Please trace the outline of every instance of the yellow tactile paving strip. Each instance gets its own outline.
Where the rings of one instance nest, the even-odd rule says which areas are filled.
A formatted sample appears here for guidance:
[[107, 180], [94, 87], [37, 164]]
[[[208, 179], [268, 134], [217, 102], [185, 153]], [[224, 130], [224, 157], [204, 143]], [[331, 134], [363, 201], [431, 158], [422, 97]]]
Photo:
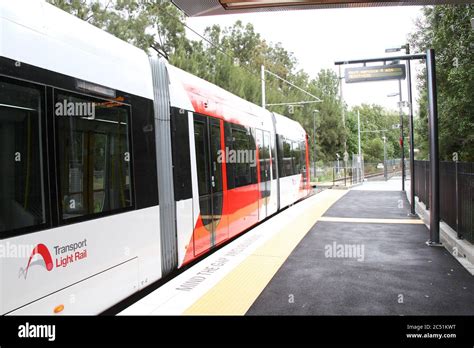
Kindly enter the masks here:
[[282, 265], [293, 250], [316, 222], [327, 210], [333, 204], [348, 192], [341, 190], [328, 190], [325, 198], [305, 208], [300, 217], [297, 221], [290, 221], [278, 234], [255, 251], [183, 313], [189, 315], [244, 315]]
[[366, 218], [352, 218], [330, 217], [322, 217], [318, 219], [318, 221], [333, 222], [339, 222], [362, 223], [372, 223], [385, 224], [383, 223], [392, 224], [424, 224], [423, 220], [417, 219], [388, 219]]

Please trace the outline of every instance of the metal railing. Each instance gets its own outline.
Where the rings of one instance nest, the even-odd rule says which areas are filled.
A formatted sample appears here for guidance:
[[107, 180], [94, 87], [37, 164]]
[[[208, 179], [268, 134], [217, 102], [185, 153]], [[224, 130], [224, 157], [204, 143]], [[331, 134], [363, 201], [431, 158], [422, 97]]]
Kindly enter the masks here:
[[[344, 161], [325, 162], [327, 163], [320, 162], [311, 164], [311, 180], [317, 184], [326, 184], [350, 186], [362, 182], [364, 178], [364, 166], [363, 159], [360, 163], [357, 159], [352, 159], [351, 161], [347, 161], [347, 166], [344, 166]], [[313, 169], [316, 168], [316, 173]]]
[[[447, 224], [457, 232], [459, 238], [464, 238], [474, 244], [474, 163], [462, 162], [440, 162], [440, 218]], [[415, 194], [421, 202], [425, 204], [429, 210], [430, 186], [429, 161], [415, 161]]]
[[430, 180], [429, 165], [429, 161], [415, 161], [414, 164], [415, 186], [415, 195], [418, 196], [420, 202], [424, 203], [427, 209], [429, 209], [429, 200], [430, 202], [429, 196]]
[[387, 160], [385, 164], [381, 162], [369, 163], [364, 163], [363, 160], [359, 162], [356, 155], [354, 155], [353, 159], [347, 162], [346, 168], [343, 161], [325, 162], [311, 163], [311, 181], [316, 184], [320, 184], [336, 186], [350, 186], [361, 183], [365, 180], [369, 179], [371, 180], [379, 178], [380, 180], [384, 180], [385, 165], [386, 167], [386, 178], [387, 180], [396, 175], [401, 175], [401, 159], [393, 159]]

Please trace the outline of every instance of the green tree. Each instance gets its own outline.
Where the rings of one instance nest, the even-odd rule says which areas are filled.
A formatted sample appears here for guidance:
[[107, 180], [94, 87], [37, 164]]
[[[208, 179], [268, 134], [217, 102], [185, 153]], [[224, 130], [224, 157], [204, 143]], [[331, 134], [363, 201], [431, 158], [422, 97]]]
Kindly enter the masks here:
[[[362, 104], [351, 109], [347, 118], [350, 129], [350, 134], [348, 140], [348, 147], [352, 153], [357, 153], [358, 136], [357, 133], [357, 111], [360, 115], [361, 131], [361, 146], [363, 155], [366, 162], [379, 162], [383, 160], [383, 135], [387, 138], [387, 159], [401, 158], [401, 148], [399, 144], [400, 134], [400, 129], [392, 127], [400, 123], [400, 118], [397, 113], [386, 109], [379, 105], [374, 105]], [[382, 150], [377, 146], [382, 143]], [[405, 127], [406, 125], [406, 117], [405, 119]]]
[[[437, 74], [439, 125], [440, 153], [441, 159], [451, 160], [453, 151], [459, 153], [461, 161], [474, 161], [474, 100], [473, 96], [474, 84], [474, 64], [472, 52], [474, 45], [474, 32], [471, 27], [470, 19], [474, 17], [474, 4], [465, 5], [445, 5], [424, 7], [422, 11], [423, 16], [417, 23], [417, 29], [410, 37], [410, 42], [415, 51], [422, 52], [429, 48], [434, 48], [436, 56], [436, 70]], [[421, 149], [421, 157], [427, 158], [428, 149], [427, 138], [427, 117], [426, 84], [425, 71], [418, 77], [420, 86], [423, 90], [419, 101], [420, 111], [420, 118], [417, 122], [416, 128], [417, 134], [415, 146]]]
[[153, 2], [128, 0], [119, 0], [106, 2], [97, 0], [93, 1], [83, 0], [48, 0], [48, 2], [77, 17], [101, 29], [148, 52], [150, 48], [156, 49], [167, 58], [179, 48], [187, 44], [183, 22], [184, 18], [183, 14], [173, 5], [168, 1], [157, 1]]
[[364, 158], [365, 162], [369, 163], [373, 163], [382, 162], [384, 157], [383, 153], [384, 149], [384, 147], [383, 140], [379, 137], [374, 137], [365, 142], [364, 151]]

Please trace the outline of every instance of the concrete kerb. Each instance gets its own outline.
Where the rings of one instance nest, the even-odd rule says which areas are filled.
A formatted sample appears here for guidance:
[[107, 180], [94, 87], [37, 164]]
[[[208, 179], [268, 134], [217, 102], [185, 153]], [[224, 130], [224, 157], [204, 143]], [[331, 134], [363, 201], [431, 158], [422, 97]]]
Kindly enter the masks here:
[[[466, 240], [457, 238], [457, 232], [455, 231], [448, 225], [442, 221], [440, 223], [440, 241], [448, 252], [472, 275], [474, 275], [474, 245]], [[428, 209], [427, 211], [425, 204], [419, 201], [418, 197], [415, 197], [415, 211], [429, 229], [430, 213]], [[408, 201], [410, 201], [409, 191], [406, 191]]]

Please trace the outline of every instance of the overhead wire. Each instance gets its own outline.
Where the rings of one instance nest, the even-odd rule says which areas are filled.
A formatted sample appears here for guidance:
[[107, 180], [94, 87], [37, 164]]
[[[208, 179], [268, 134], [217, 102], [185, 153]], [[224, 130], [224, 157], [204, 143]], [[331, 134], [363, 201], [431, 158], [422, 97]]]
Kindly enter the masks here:
[[[238, 59], [238, 58], [222, 49], [219, 45], [212, 41], [207, 38], [194, 29], [190, 27], [187, 23], [183, 22], [178, 18], [171, 14], [165, 9], [163, 12], [164, 14], [173, 19], [180, 22], [182, 25], [195, 34], [203, 40], [215, 48], [220, 52], [233, 60]], [[317, 102], [321, 102], [322, 100], [305, 90], [295, 85], [289, 81], [278, 75], [272, 72], [267, 69], [265, 69], [266, 72], [291, 86], [308, 95], [314, 98]], [[246, 66], [239, 63], [239, 66], [248, 72], [253, 75], [259, 76], [258, 72], [252, 70]], [[262, 81], [262, 77], [260, 75], [259, 80]]]

